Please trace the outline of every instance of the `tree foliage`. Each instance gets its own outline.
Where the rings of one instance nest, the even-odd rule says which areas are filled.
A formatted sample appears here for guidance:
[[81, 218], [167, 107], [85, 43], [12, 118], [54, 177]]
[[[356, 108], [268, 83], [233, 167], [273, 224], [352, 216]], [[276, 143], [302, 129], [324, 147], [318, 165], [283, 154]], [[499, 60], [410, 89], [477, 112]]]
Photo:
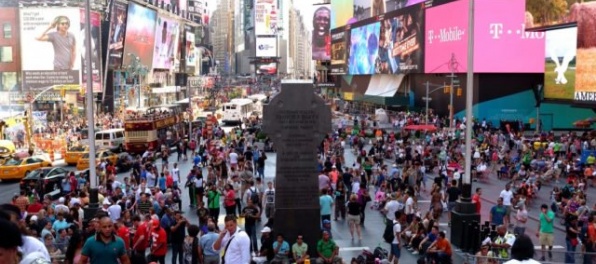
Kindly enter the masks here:
[[566, 15], [569, 9], [569, 3], [572, 2], [573, 3], [579, 0], [528, 0], [526, 3], [526, 8], [533, 16], [535, 25], [540, 26], [556, 24], [563, 22]]

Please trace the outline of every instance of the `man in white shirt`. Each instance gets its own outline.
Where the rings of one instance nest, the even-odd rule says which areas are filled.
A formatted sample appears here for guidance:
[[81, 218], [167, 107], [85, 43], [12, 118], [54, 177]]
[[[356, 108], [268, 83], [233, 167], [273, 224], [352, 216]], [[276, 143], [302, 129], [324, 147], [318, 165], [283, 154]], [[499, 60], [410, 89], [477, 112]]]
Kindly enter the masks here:
[[410, 194], [406, 192], [406, 196], [407, 198], [405, 204], [405, 208], [406, 220], [408, 224], [411, 223], [415, 215], [415, 209], [414, 200]]
[[396, 199], [396, 197], [394, 194], [390, 194], [389, 197], [390, 200], [387, 202], [383, 210], [387, 219], [390, 223], [394, 221], [395, 219], [395, 211], [396, 213], [399, 209], [399, 204]]
[[266, 217], [268, 218], [272, 218], [274, 214], [275, 204], [275, 190], [273, 187], [273, 183], [270, 181], [267, 183], [268, 187], [264, 192], [265, 213]]
[[55, 206], [54, 210], [56, 214], [60, 213], [61, 212], [65, 214], [67, 214], [71, 211], [70, 210], [65, 204], [64, 206], [65, 201], [64, 197], [60, 197], [58, 200], [58, 204]]
[[[115, 200], [115, 203], [111, 204], [107, 209], [109, 215], [112, 221], [112, 222], [116, 223], [120, 218], [122, 210], [122, 208]], [[107, 202], [107, 199], [106, 200]]]
[[503, 199], [503, 204], [506, 208], [506, 212], [504, 220], [504, 224], [507, 226], [508, 225], [512, 227], [514, 225], [512, 225], [510, 220], [512, 201], [513, 197], [513, 193], [511, 190], [510, 184], [506, 184], [505, 189], [501, 191], [500, 195], [499, 197]]
[[238, 159], [238, 155], [233, 149], [229, 154], [230, 168], [232, 168], [237, 169]]
[[180, 170], [177, 163], [174, 163], [173, 166], [172, 171], [172, 175], [174, 182], [174, 186], [178, 186], [181, 182], [180, 175]]
[[213, 245], [213, 250], [218, 251], [223, 250], [224, 252], [222, 258], [226, 263], [233, 264], [249, 264], [251, 260], [250, 247], [250, 239], [246, 232], [242, 231], [237, 225], [236, 217], [232, 215], [227, 215], [224, 220], [225, 224], [225, 228], [219, 235], [219, 236]]
[[405, 215], [403, 214], [399, 211], [397, 211], [394, 215], [395, 220], [391, 223], [393, 223], [393, 229], [394, 238], [391, 244], [391, 250], [389, 258], [389, 262], [391, 263], [398, 264], [400, 256], [401, 256], [401, 247], [400, 243], [401, 235], [402, 230], [400, 222], [402, 222]]

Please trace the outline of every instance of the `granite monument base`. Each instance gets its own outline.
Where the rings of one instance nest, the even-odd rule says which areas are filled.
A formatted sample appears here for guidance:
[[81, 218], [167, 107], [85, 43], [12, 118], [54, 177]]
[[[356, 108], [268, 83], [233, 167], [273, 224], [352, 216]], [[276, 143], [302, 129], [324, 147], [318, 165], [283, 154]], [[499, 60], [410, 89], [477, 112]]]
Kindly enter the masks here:
[[320, 214], [320, 208], [313, 208], [311, 209], [275, 209], [273, 234], [276, 235], [280, 233], [284, 234], [285, 240], [290, 244], [290, 248], [295, 242], [298, 235], [302, 235], [306, 244], [308, 245], [309, 253], [311, 257], [317, 257], [316, 244], [322, 237]]
[[480, 237], [480, 215], [476, 213], [476, 209], [475, 204], [468, 200], [459, 200], [451, 214], [451, 235], [450, 240], [453, 245], [465, 252], [475, 251], [473, 250], [479, 249]]

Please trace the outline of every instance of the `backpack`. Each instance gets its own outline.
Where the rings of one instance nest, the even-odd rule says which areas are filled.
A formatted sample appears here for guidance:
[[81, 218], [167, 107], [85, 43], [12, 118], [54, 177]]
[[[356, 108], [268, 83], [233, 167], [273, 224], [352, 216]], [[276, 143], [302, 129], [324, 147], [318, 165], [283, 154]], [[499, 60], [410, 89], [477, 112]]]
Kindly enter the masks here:
[[388, 258], [388, 254], [389, 255], [387, 250], [379, 246], [380, 247], [376, 247], [373, 252], [373, 255], [375, 259], [383, 260]]
[[[250, 191], [250, 198], [254, 205], [258, 205], [260, 203], [259, 199], [258, 190], [254, 187], [249, 189]], [[254, 188], [254, 190], [252, 189]]]

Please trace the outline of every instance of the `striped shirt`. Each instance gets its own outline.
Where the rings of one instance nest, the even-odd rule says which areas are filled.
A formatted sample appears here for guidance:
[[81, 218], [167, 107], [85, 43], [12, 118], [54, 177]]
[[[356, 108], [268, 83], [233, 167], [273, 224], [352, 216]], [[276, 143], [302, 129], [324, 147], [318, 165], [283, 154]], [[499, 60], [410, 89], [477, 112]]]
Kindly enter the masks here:
[[152, 203], [148, 201], [144, 202], [142, 202], [142, 201], [138, 203], [138, 209], [139, 213], [144, 214], [150, 213], [149, 212], [150, 208], [152, 207]]

